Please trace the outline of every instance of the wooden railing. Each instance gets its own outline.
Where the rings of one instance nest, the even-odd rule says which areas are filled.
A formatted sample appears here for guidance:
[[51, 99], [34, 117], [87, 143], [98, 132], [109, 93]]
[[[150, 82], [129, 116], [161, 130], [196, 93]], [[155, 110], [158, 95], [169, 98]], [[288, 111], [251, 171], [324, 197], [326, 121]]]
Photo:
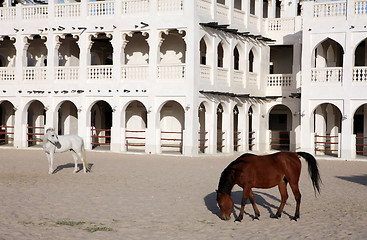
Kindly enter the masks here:
[[183, 143], [183, 131], [161, 131], [161, 148], [167, 148], [177, 150], [182, 153]]
[[30, 146], [34, 145], [38, 143], [43, 142], [42, 136], [44, 135], [44, 127], [39, 127], [27, 126], [27, 134], [26, 132], [27, 138], [27, 145]]
[[125, 141], [126, 141], [125, 145], [127, 149], [127, 151], [131, 150], [144, 149], [146, 144], [146, 131], [145, 129], [141, 130], [130, 130], [126, 129], [125, 132]]
[[199, 147], [198, 145], [199, 151], [199, 152], [204, 153], [206, 148], [208, 148], [207, 144], [208, 140], [209, 140], [207, 136], [208, 132], [198, 132], [199, 136], [198, 140], [199, 142]]
[[7, 144], [14, 141], [14, 126], [0, 126], [0, 144]]

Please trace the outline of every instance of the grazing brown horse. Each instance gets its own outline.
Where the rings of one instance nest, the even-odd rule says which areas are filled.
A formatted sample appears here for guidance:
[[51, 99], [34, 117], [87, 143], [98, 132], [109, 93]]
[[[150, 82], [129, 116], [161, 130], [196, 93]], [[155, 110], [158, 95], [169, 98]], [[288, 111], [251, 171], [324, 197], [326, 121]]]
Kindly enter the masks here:
[[307, 161], [309, 174], [315, 191], [320, 192], [320, 186], [321, 180], [316, 160], [311, 154], [304, 152], [279, 152], [271, 155], [258, 156], [253, 154], [244, 154], [236, 159], [225, 168], [221, 175], [217, 192], [217, 201], [221, 214], [222, 220], [229, 220], [233, 207], [234, 203], [230, 195], [233, 187], [236, 184], [243, 188], [243, 195], [240, 213], [235, 221], [240, 221], [243, 219], [245, 203], [249, 197], [255, 213], [255, 218], [259, 217], [260, 213], [256, 205], [253, 193], [251, 188], [271, 188], [278, 185], [279, 191], [281, 195], [281, 203], [277, 212], [274, 217], [280, 218], [288, 196], [287, 189], [287, 183], [289, 183], [296, 201], [296, 210], [293, 219], [296, 220], [300, 217], [300, 208], [301, 196], [298, 184], [301, 171], [301, 163], [299, 156], [303, 158]]

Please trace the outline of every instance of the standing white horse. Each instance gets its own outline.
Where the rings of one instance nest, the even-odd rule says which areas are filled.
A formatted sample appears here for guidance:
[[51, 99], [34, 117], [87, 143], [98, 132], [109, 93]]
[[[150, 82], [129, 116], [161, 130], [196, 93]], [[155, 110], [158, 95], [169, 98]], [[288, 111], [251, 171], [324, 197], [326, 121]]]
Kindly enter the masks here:
[[53, 167], [54, 153], [58, 153], [67, 151], [71, 151], [75, 162], [74, 173], [78, 172], [77, 163], [78, 157], [80, 158], [83, 164], [84, 173], [90, 170], [88, 165], [86, 161], [84, 145], [83, 139], [76, 135], [62, 135], [58, 136], [53, 128], [48, 128], [44, 136], [43, 143], [43, 148], [48, 158], [49, 168], [49, 174], [53, 174]]

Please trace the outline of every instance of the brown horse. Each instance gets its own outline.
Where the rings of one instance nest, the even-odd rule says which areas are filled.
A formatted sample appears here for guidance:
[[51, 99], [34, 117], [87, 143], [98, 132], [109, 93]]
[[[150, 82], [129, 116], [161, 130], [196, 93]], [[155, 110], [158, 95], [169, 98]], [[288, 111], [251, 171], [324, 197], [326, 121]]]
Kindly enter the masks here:
[[249, 197], [255, 213], [255, 218], [259, 217], [260, 213], [256, 205], [253, 193], [251, 188], [271, 188], [278, 185], [279, 191], [281, 195], [281, 203], [277, 212], [274, 217], [280, 218], [288, 196], [287, 189], [287, 183], [289, 183], [296, 201], [296, 210], [293, 219], [296, 220], [300, 217], [300, 208], [301, 196], [298, 184], [301, 171], [301, 163], [299, 156], [303, 158], [307, 161], [309, 174], [311, 178], [315, 193], [320, 191], [320, 186], [321, 180], [316, 160], [311, 154], [304, 152], [279, 152], [274, 154], [261, 156], [250, 154], [245, 154], [239, 157], [225, 168], [220, 177], [217, 193], [217, 201], [221, 214], [222, 220], [229, 220], [233, 207], [234, 203], [230, 195], [233, 187], [236, 184], [243, 188], [243, 195], [240, 213], [235, 221], [240, 221], [243, 219], [245, 203]]

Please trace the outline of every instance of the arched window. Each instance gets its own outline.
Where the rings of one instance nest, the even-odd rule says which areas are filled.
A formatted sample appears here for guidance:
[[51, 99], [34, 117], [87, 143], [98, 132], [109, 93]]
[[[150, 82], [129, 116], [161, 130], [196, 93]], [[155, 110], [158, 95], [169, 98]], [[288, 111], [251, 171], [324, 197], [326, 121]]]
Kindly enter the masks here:
[[200, 64], [205, 65], [206, 65], [206, 60], [207, 48], [204, 38], [202, 38], [200, 42]]
[[252, 50], [250, 50], [249, 57], [249, 72], [254, 72], [254, 55]]
[[223, 63], [224, 53], [223, 47], [221, 43], [219, 43], [217, 49], [217, 61], [218, 59], [217, 67], [221, 67], [221, 68], [223, 67]]
[[240, 65], [239, 64], [239, 52], [237, 48], [238, 47], [235, 47], [233, 52], [234, 60], [234, 70], [239, 70]]

